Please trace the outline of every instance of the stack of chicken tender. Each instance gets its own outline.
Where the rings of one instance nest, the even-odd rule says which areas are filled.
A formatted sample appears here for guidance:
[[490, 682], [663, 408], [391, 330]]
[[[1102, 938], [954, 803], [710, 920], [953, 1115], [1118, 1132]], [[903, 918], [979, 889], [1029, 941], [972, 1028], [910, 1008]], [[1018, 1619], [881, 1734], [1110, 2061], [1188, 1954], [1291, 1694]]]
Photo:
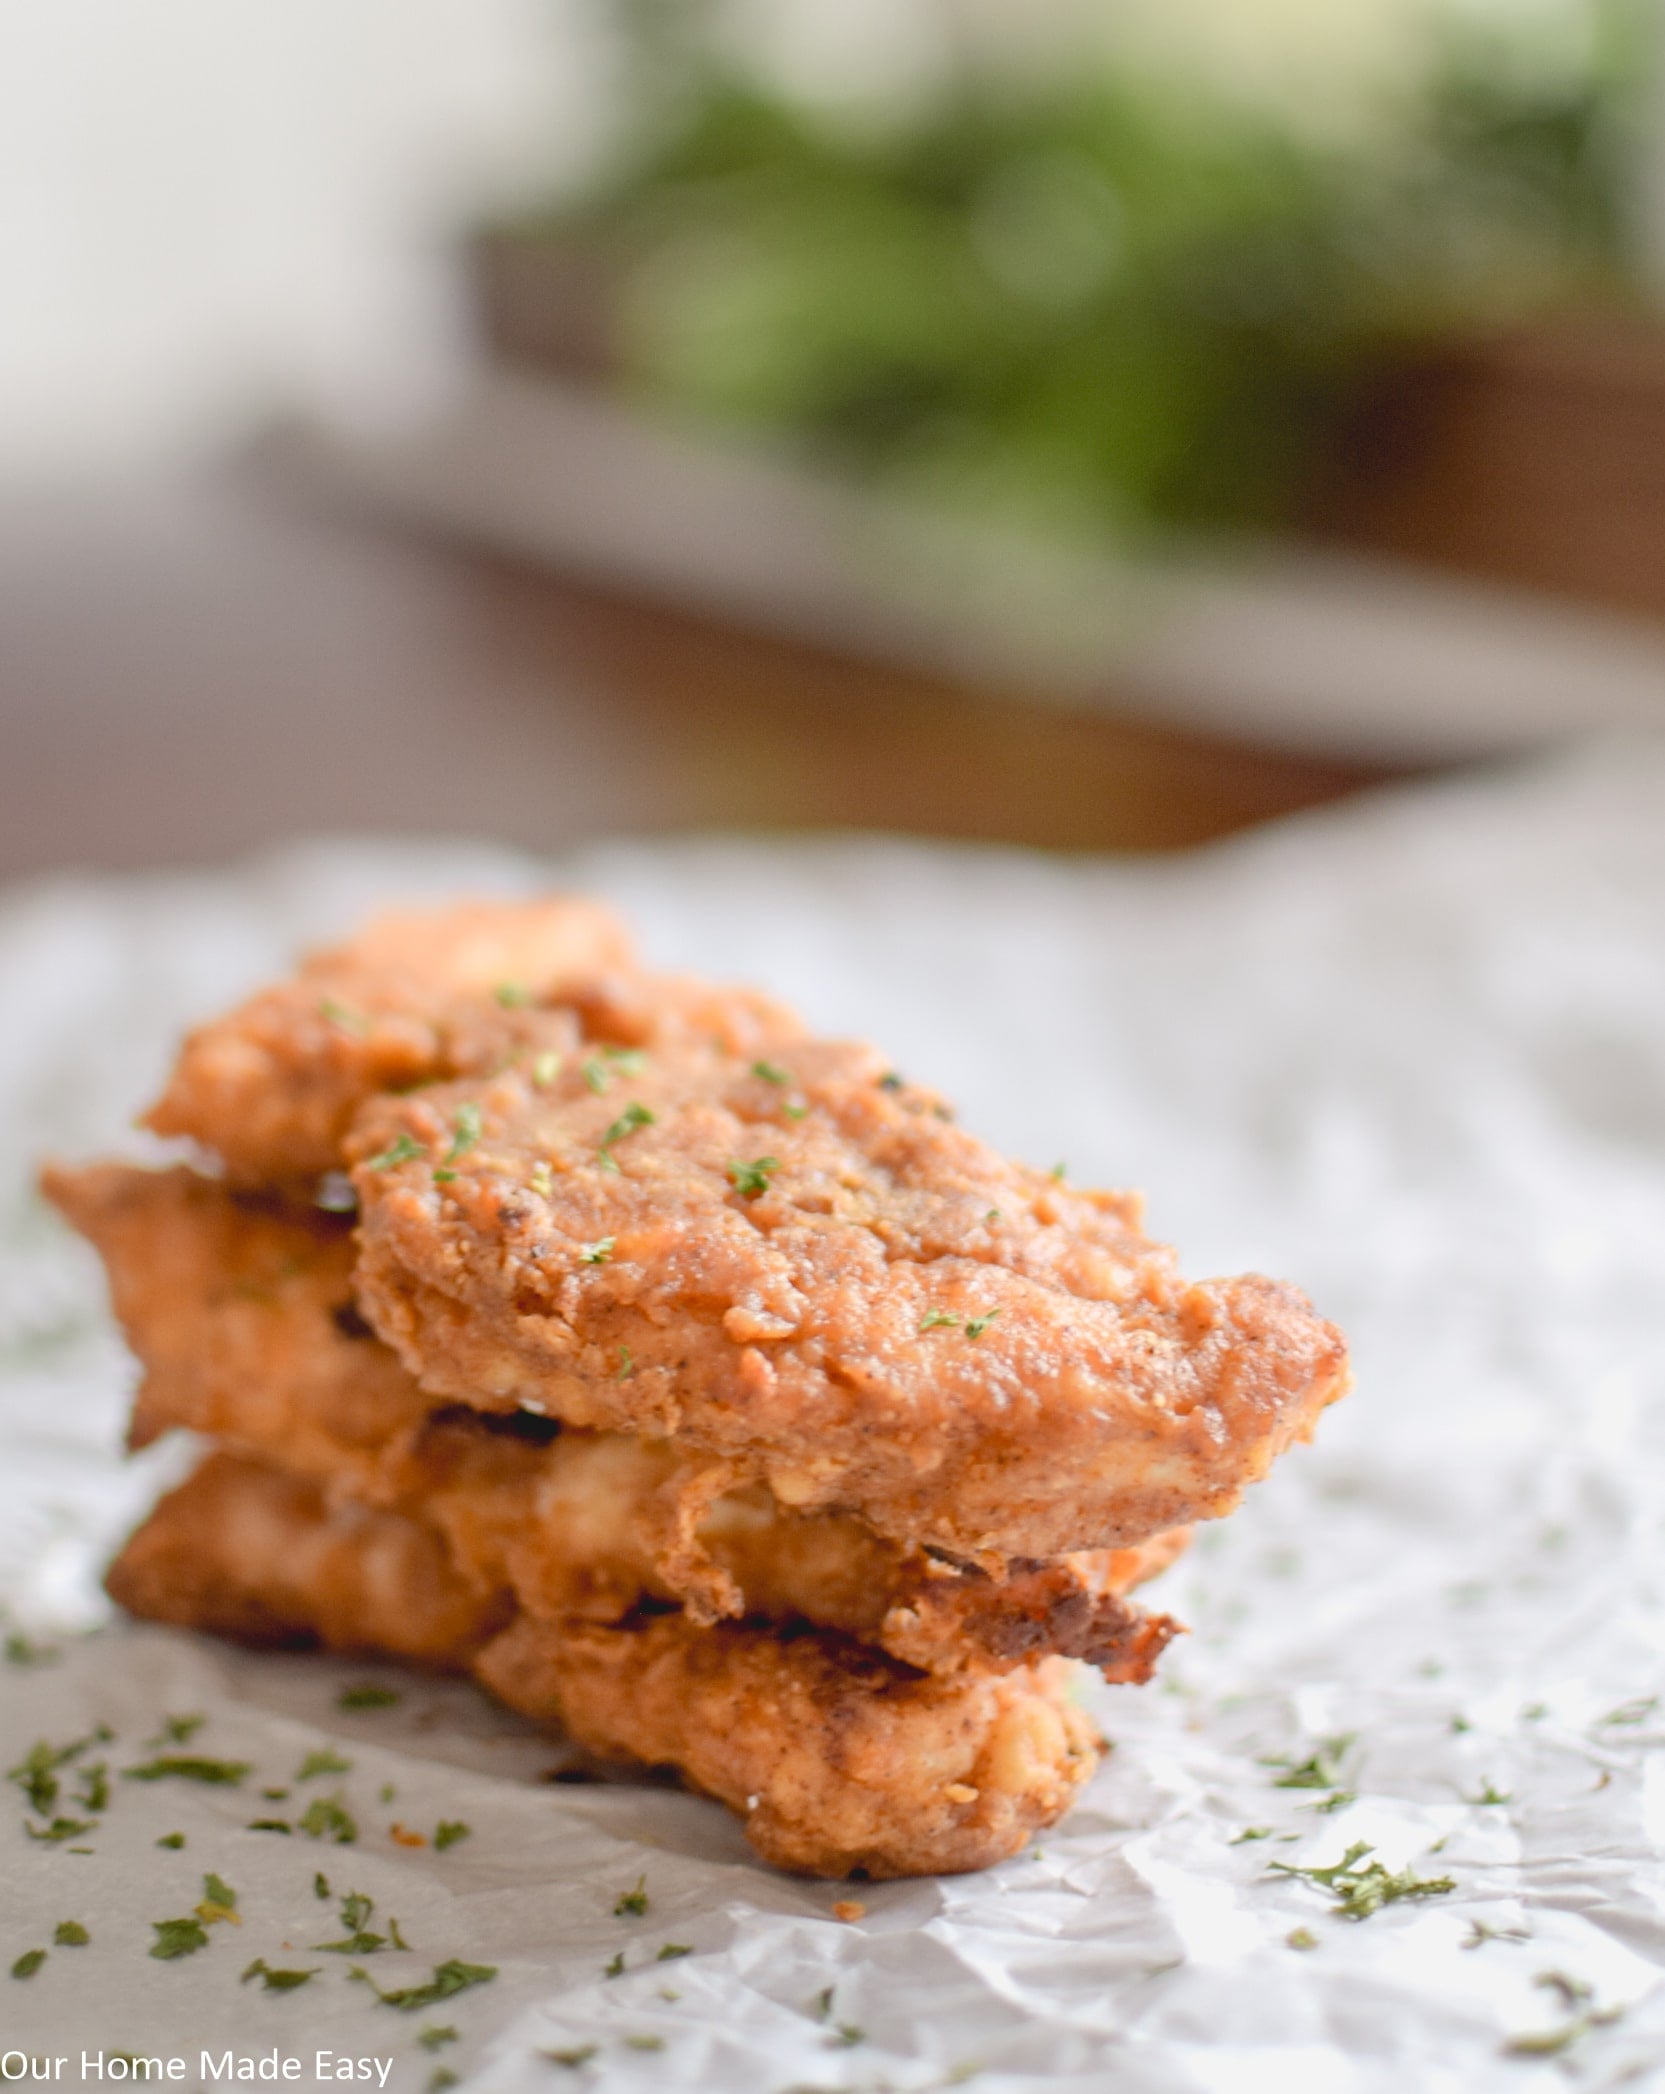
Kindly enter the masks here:
[[1068, 1690], [1083, 1662], [1114, 1683], [1144, 1681], [1176, 1625], [1127, 1598], [1183, 1547], [1189, 1521], [1223, 1514], [1347, 1384], [1344, 1345], [1295, 1290], [1257, 1277], [1190, 1285], [1139, 1227], [1139, 1202], [1002, 1160], [869, 1046], [820, 1040], [768, 998], [645, 972], [606, 910], [558, 897], [387, 917], [189, 1038], [148, 1126], [192, 1143], [192, 1164], [47, 1169], [46, 1192], [104, 1257], [115, 1310], [143, 1369], [130, 1444], [183, 1428], [210, 1443], [198, 1466], [133, 1535], [109, 1572], [110, 1593], [133, 1614], [268, 1645], [315, 1644], [460, 1671], [602, 1760], [667, 1767], [740, 1814], [756, 1851], [787, 1869], [875, 1878], [980, 1868], [1062, 1814], [1095, 1765], [1100, 1740]]

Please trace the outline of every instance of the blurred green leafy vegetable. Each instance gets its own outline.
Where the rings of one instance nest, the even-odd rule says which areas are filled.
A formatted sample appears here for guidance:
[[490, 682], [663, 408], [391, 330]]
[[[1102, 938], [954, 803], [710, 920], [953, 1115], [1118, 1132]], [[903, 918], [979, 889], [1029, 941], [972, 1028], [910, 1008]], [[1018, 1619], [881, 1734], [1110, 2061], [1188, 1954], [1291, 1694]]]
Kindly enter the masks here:
[[1516, 63], [1508, 27], [1445, 33], [1421, 82], [1342, 142], [1201, 83], [1154, 77], [1104, 57], [1022, 78], [968, 63], [947, 89], [903, 120], [841, 123], [760, 82], [692, 7], [634, 6], [638, 138], [588, 194], [545, 215], [531, 227], [599, 251], [620, 274], [619, 338], [627, 383], [699, 417], [788, 440], [806, 454], [938, 502], [1089, 530], [1259, 526], [1286, 518], [1368, 374], [1426, 340], [1498, 326], [1573, 300], [1622, 292], [1631, 279], [1628, 114], [1640, 65], [1634, 4], [1592, 0], [1582, 55], [1553, 69]]

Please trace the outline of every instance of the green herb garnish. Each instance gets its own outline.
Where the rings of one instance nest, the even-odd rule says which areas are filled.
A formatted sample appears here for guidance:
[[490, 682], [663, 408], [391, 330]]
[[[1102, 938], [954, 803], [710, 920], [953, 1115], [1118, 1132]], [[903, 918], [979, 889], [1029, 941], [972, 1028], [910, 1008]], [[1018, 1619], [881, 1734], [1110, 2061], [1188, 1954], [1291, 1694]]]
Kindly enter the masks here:
[[12, 1979], [25, 1980], [34, 1976], [47, 1960], [47, 1951], [42, 1948], [34, 1948], [19, 1955], [9, 1968]]
[[1486, 1921], [1477, 1919], [1470, 1921], [1470, 1933], [1458, 1946], [1465, 1951], [1475, 1950], [1492, 1940], [1524, 1941], [1531, 1938], [1527, 1930], [1516, 1928], [1499, 1928]]
[[926, 1312], [919, 1325], [919, 1330], [921, 1334], [937, 1328], [950, 1328], [959, 1326], [962, 1319], [955, 1313], [937, 1309], [933, 1309]]
[[563, 1058], [557, 1051], [549, 1050], [538, 1054], [532, 1065], [532, 1080], [537, 1087], [546, 1088], [554, 1083], [560, 1074]]
[[1620, 1705], [1597, 1719], [1597, 1724], [1602, 1727], [1618, 1727], [1638, 1725], [1643, 1722], [1659, 1708], [1661, 1698], [1657, 1694], [1636, 1698]]
[[328, 1748], [311, 1752], [304, 1760], [293, 1779], [297, 1783], [330, 1774], [342, 1774], [351, 1771], [353, 1762]]
[[764, 1082], [779, 1086], [786, 1086], [791, 1080], [788, 1072], [773, 1062], [759, 1059], [751, 1064], [751, 1074]]
[[492, 1981], [498, 1973], [495, 1966], [471, 1964], [457, 1959], [449, 1959], [434, 1967], [432, 1978], [424, 1984], [392, 1991], [383, 1991], [366, 1971], [356, 1966], [349, 1974], [351, 1980], [367, 1984], [382, 2003], [406, 2012], [428, 2006], [468, 1989]]
[[480, 1142], [482, 1131], [481, 1109], [477, 1103], [465, 1102], [457, 1108], [453, 1124], [453, 1138], [443, 1160], [448, 1164], [454, 1163]]
[[418, 1158], [426, 1153], [424, 1145], [416, 1140], [408, 1131], [402, 1131], [388, 1147], [367, 1162], [366, 1169], [382, 1172]]
[[271, 1818], [263, 1818], [248, 1822], [245, 1829], [258, 1832], [291, 1835], [294, 1829], [289, 1822]]
[[629, 1346], [621, 1344], [619, 1348], [619, 1363], [613, 1379], [621, 1381], [631, 1378], [635, 1370], [635, 1362]]
[[360, 1013], [329, 997], [320, 1000], [319, 1013], [329, 1022], [352, 1035], [361, 1037], [367, 1034], [370, 1028], [367, 1019]]
[[537, 1163], [533, 1168], [530, 1179], [531, 1188], [540, 1196], [547, 1199], [553, 1195], [553, 1178], [551, 1166], [547, 1160]]
[[964, 1334], [969, 1341], [977, 1341], [999, 1316], [1002, 1310], [997, 1306], [978, 1317], [969, 1319], [964, 1326]]
[[158, 1838], [154, 1843], [159, 1848], [174, 1850], [184, 1849], [186, 1842], [186, 1835], [182, 1832], [176, 1831]]
[[22, 1789], [30, 1809], [45, 1816], [57, 1802], [61, 1790], [56, 1771], [71, 1763], [95, 1743], [107, 1742], [113, 1734], [101, 1725], [87, 1736], [62, 1747], [55, 1747], [45, 1740], [37, 1741], [19, 1764], [8, 1771], [7, 1778]]
[[1509, 2039], [1503, 2047], [1505, 2055], [1537, 2057], [1559, 2055], [1596, 2028], [1609, 2025], [1619, 2019], [1625, 2010], [1621, 2007], [1599, 2008], [1592, 2005], [1593, 1989], [1588, 1983], [1559, 1972], [1545, 1972], [1534, 1976], [1534, 1985], [1556, 1992], [1570, 2017], [1562, 2026], [1540, 2032], [1528, 2032]]
[[586, 1265], [599, 1265], [607, 1262], [615, 1247], [617, 1237], [609, 1235], [581, 1247], [579, 1263]]
[[633, 1132], [654, 1123], [656, 1117], [652, 1110], [638, 1101], [631, 1101], [605, 1131], [599, 1144], [600, 1160], [605, 1167], [617, 1169], [616, 1162], [611, 1153], [614, 1146]]
[[647, 1913], [650, 1903], [649, 1895], [645, 1890], [645, 1875], [639, 1878], [634, 1888], [619, 1895], [612, 1910], [615, 1917], [642, 1916]]
[[569, 2070], [579, 2069], [597, 2055], [599, 2047], [593, 2043], [564, 2049], [545, 2049], [540, 2054], [548, 2061]]
[[420, 2046], [431, 2053], [443, 2048], [446, 2044], [460, 2040], [458, 2030], [452, 2025], [431, 2025], [419, 2032], [416, 2040]]
[[737, 1193], [744, 1199], [754, 1199], [768, 1191], [772, 1175], [781, 1168], [779, 1161], [771, 1156], [765, 1156], [750, 1162], [732, 1160], [726, 1166], [726, 1171]]
[[1286, 1937], [1286, 1942], [1289, 1947], [1302, 1951], [1315, 1949], [1319, 1946], [1317, 1938], [1310, 1929], [1303, 1926], [1294, 1929]]
[[624, 1951], [618, 1950], [613, 1956], [603, 1970], [603, 1979], [612, 1979], [624, 1973], [625, 1968]]
[[1274, 1787], [1289, 1789], [1327, 1789], [1339, 1787], [1342, 1782], [1344, 1757], [1354, 1742], [1355, 1734], [1342, 1734], [1320, 1742], [1306, 1760], [1295, 1764], [1284, 1758], [1262, 1762], [1287, 1769], [1273, 1782]]
[[52, 1819], [48, 1826], [40, 1828], [25, 1822], [24, 1830], [31, 1839], [41, 1843], [58, 1844], [83, 1837], [96, 1829], [96, 1822], [59, 1816]]
[[166, 1779], [179, 1779], [212, 1786], [239, 1786], [252, 1770], [250, 1763], [188, 1755], [162, 1755], [138, 1766], [123, 1770], [124, 1778], [150, 1782]]
[[435, 1830], [432, 1843], [435, 1851], [442, 1851], [472, 1835], [472, 1827], [464, 1821], [440, 1821]]
[[148, 1952], [156, 1960], [176, 1960], [194, 1953], [208, 1945], [209, 1937], [204, 1925], [195, 1916], [152, 1923], [157, 1938]]
[[5, 1636], [3, 1647], [5, 1662], [21, 1669], [41, 1667], [57, 1662], [62, 1653], [55, 1647], [38, 1643], [20, 1631], [13, 1630]]
[[338, 1797], [314, 1799], [297, 1822], [300, 1831], [313, 1839], [328, 1839], [340, 1844], [350, 1844], [356, 1841], [358, 1834], [356, 1822]]
[[246, 1983], [259, 1976], [264, 1990], [279, 1992], [293, 1991], [311, 1980], [318, 1972], [312, 1969], [276, 1969], [268, 1965], [263, 1958], [255, 1958], [240, 1975], [239, 1983]]
[[203, 1877], [204, 1899], [196, 1908], [196, 1915], [206, 1924], [212, 1924], [219, 1920], [234, 1917], [237, 1903], [237, 1893], [218, 1874], [211, 1872]]
[[657, 1952], [656, 1961], [672, 1960], [690, 1955], [694, 1952], [692, 1945], [676, 1943], [666, 1943]]
[[665, 2049], [665, 2039], [657, 2034], [627, 2034], [623, 2039], [626, 2048], [639, 2052], [656, 2052]]
[[185, 1744], [207, 1724], [207, 1716], [198, 1712], [181, 1716], [166, 1716], [156, 1737], [146, 1741], [147, 1749], [156, 1749], [169, 1744]]
[[91, 1940], [90, 1932], [82, 1923], [72, 1920], [58, 1922], [53, 1938], [56, 1946], [87, 1946]]
[[337, 1707], [344, 1710], [389, 1707], [399, 1703], [401, 1696], [398, 1691], [375, 1683], [359, 1683], [344, 1688], [337, 1696]]
[[1273, 1862], [1270, 1870], [1309, 1881], [1331, 1891], [1338, 1915], [1358, 1920], [1366, 1919], [1387, 1904], [1404, 1899], [1418, 1899], [1451, 1893], [1457, 1887], [1450, 1877], [1417, 1878], [1409, 1868], [1391, 1872], [1378, 1860], [1365, 1860], [1375, 1851], [1368, 1842], [1359, 1842], [1349, 1847], [1341, 1862], [1324, 1867], [1304, 1867]]

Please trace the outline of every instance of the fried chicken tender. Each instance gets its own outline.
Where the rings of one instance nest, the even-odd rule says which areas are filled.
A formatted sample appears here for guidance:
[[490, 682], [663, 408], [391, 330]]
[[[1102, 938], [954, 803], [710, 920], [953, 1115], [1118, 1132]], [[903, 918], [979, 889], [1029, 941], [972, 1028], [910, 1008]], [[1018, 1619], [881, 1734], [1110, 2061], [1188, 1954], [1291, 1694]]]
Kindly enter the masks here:
[[670, 1766], [743, 1817], [748, 1841], [764, 1859], [783, 1869], [830, 1877], [861, 1873], [878, 1879], [976, 1870], [1010, 1856], [1065, 1812], [1098, 1763], [1094, 1726], [1067, 1698], [1068, 1667], [1054, 1658], [1008, 1673], [924, 1679], [858, 1645], [819, 1633], [788, 1637], [742, 1625], [700, 1629], [678, 1614], [615, 1627], [554, 1627], [523, 1618], [479, 1654], [475, 1674], [498, 1698], [536, 1720], [557, 1723], [580, 1745], [602, 1757]]
[[1097, 1762], [1093, 1728], [1066, 1697], [1068, 1667], [1054, 1659], [1013, 1672], [931, 1680], [835, 1636], [731, 1627], [701, 1629], [675, 1613], [612, 1628], [590, 1623], [512, 1623], [456, 1573], [439, 1538], [412, 1519], [327, 1506], [318, 1491], [267, 1466], [216, 1454], [163, 1500], [122, 1551], [106, 1579], [112, 1596], [132, 1614], [257, 1644], [316, 1644], [357, 1653], [383, 1652], [450, 1670], [469, 1666], [498, 1698], [603, 1757], [678, 1768], [691, 1783], [743, 1814], [753, 1847], [777, 1866], [826, 1875], [896, 1876], [975, 1869], [1018, 1851], [1035, 1830], [1060, 1816]]
[[1002, 1580], [889, 1544], [847, 1515], [800, 1516], [780, 1507], [760, 1488], [697, 1502], [698, 1521], [681, 1547], [695, 1551], [692, 1566], [666, 1535], [679, 1521], [675, 1459], [662, 1446], [618, 1436], [566, 1432], [528, 1461], [515, 1461], [506, 1446], [482, 1447], [479, 1425], [450, 1417], [435, 1422], [417, 1450], [427, 1478], [403, 1503], [444, 1532], [455, 1559], [479, 1580], [506, 1582], [530, 1616], [617, 1621], [646, 1599], [679, 1600], [695, 1625], [730, 1616], [836, 1630], [923, 1671], [1010, 1670], [1049, 1652], [1084, 1659], [1115, 1684], [1147, 1680], [1178, 1624], [1128, 1604], [1126, 1592], [1167, 1565], [1186, 1543], [1182, 1533], [1136, 1549], [1083, 1555], [1014, 1569]]
[[328, 1503], [316, 1486], [265, 1464], [221, 1452], [209, 1455], [178, 1488], [167, 1494], [122, 1549], [105, 1578], [110, 1596], [130, 1614], [258, 1645], [322, 1646], [344, 1652], [385, 1653], [430, 1667], [459, 1671], [513, 1613], [505, 1592], [485, 1593], [458, 1573], [439, 1534], [401, 1516]]
[[609, 911], [585, 899], [557, 897], [385, 915], [349, 942], [310, 954], [294, 978], [257, 994], [234, 1011], [193, 1031], [147, 1124], [160, 1134], [188, 1136], [219, 1156], [232, 1180], [255, 1185], [319, 1175], [337, 1166], [342, 1136], [357, 1106], [373, 1092], [407, 1087], [477, 1065], [482, 1017], [498, 996], [532, 1005], [631, 962], [628, 934]]
[[174, 1426], [199, 1432], [319, 1486], [332, 1503], [348, 1499], [425, 1518], [443, 1531], [461, 1572], [486, 1594], [511, 1586], [529, 1612], [617, 1620], [646, 1597], [683, 1602], [697, 1620], [727, 1615], [809, 1620], [871, 1642], [925, 1671], [1012, 1665], [1046, 1651], [1084, 1658], [1117, 1682], [1146, 1679], [1176, 1625], [1126, 1604], [1125, 1594], [1172, 1559], [1185, 1537], [1017, 1569], [1003, 1581], [885, 1542], [848, 1515], [795, 1515], [758, 1487], [721, 1492], [722, 1472], [687, 1463], [668, 1444], [566, 1430], [529, 1414], [439, 1413], [353, 1306], [351, 1231], [339, 1217], [278, 1207], [181, 1168], [159, 1172], [108, 1164], [42, 1174], [46, 1193], [104, 1255], [118, 1315], [145, 1370], [131, 1438], [141, 1446]]
[[50, 1165], [41, 1174], [42, 1190], [69, 1222], [91, 1241], [105, 1262], [114, 1310], [144, 1371], [129, 1432], [129, 1446], [140, 1449], [171, 1428], [187, 1429], [278, 1458], [296, 1472], [371, 1498], [384, 1494], [434, 1406], [356, 1309], [353, 1285], [354, 1249], [350, 1219], [309, 1207], [284, 1208], [264, 1197], [239, 1195], [183, 1166], [159, 1172], [107, 1162], [74, 1170]]
[[582, 1427], [663, 1438], [802, 1511], [848, 1510], [906, 1549], [924, 1544], [991, 1567], [1124, 1544], [1228, 1510], [1348, 1384], [1344, 1342], [1295, 1289], [1258, 1276], [1185, 1284], [1168, 1249], [1144, 1236], [1134, 1195], [1073, 1190], [962, 1133], [933, 1094], [901, 1084], [871, 1047], [798, 1039], [768, 1062], [748, 1063], [717, 1042], [684, 1033], [643, 1054], [602, 1096], [572, 1067], [541, 1085], [522, 1068], [367, 1104], [347, 1143], [362, 1210], [358, 1294], [367, 1317], [435, 1396], [485, 1408], [532, 1407]]

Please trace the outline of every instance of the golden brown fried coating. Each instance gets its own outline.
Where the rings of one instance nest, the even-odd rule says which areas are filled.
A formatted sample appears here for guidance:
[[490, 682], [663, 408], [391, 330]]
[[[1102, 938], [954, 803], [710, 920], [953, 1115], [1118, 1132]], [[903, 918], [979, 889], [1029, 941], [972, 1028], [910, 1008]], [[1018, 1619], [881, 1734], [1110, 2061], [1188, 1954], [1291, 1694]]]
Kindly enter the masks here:
[[77, 1169], [49, 1166], [40, 1181], [47, 1198], [97, 1247], [107, 1269], [114, 1311], [145, 1371], [128, 1438], [140, 1448], [170, 1428], [185, 1428], [281, 1459], [291, 1469], [372, 1498], [398, 1466], [434, 1406], [361, 1318], [353, 1292], [354, 1247], [350, 1220], [312, 1208], [283, 1209], [182, 1168], [156, 1172], [112, 1162]]
[[618, 1620], [644, 1597], [681, 1601], [691, 1622], [709, 1622], [723, 1614], [838, 1630], [925, 1672], [1013, 1668], [1047, 1652], [1085, 1659], [1116, 1684], [1147, 1680], [1178, 1625], [1129, 1604], [1125, 1593], [1172, 1561], [1187, 1537], [1174, 1535], [1140, 1549], [1089, 1554], [1013, 1569], [1001, 1580], [888, 1543], [848, 1515], [795, 1515], [758, 1487], [698, 1502], [692, 1554], [676, 1545], [678, 1476], [664, 1448], [621, 1436], [566, 1433], [537, 1454], [538, 1482], [523, 1496], [523, 1464], [481, 1456], [478, 1427], [448, 1419], [434, 1427], [418, 1449], [430, 1481], [404, 1502], [444, 1530], [455, 1556], [483, 1579], [502, 1576], [530, 1615]]
[[798, 1039], [761, 1064], [687, 1033], [656, 1045], [602, 1096], [571, 1067], [541, 1086], [522, 1068], [367, 1105], [349, 1141], [361, 1206], [360, 1305], [435, 1395], [479, 1407], [533, 1407], [583, 1427], [665, 1438], [802, 1510], [847, 1509], [904, 1546], [924, 1544], [987, 1563], [1134, 1543], [1171, 1526], [1224, 1514], [1348, 1384], [1344, 1342], [1295, 1289], [1255, 1276], [1186, 1285], [1167, 1250], [1142, 1234], [1133, 1196], [1074, 1190], [1000, 1156], [953, 1125], [933, 1095], [901, 1085], [871, 1048]]
[[384, 1652], [431, 1667], [462, 1670], [482, 1643], [510, 1619], [513, 1604], [506, 1592], [486, 1593], [459, 1575], [439, 1535], [401, 1516], [327, 1504], [317, 1487], [262, 1463], [218, 1452], [208, 1457], [183, 1484], [166, 1496], [126, 1544], [107, 1573], [106, 1588], [119, 1605], [134, 1615], [258, 1645], [316, 1646], [347, 1652]]
[[157, 1133], [188, 1136], [220, 1156], [231, 1179], [255, 1185], [318, 1175], [338, 1165], [341, 1138], [359, 1102], [376, 1091], [404, 1088], [477, 1065], [479, 1021], [499, 990], [511, 1003], [545, 1001], [568, 986], [630, 964], [629, 936], [609, 911], [583, 898], [554, 897], [528, 901], [501, 901], [384, 915], [349, 942], [308, 955], [296, 975], [190, 1034], [164, 1093], [146, 1119]]
[[790, 1637], [748, 1626], [699, 1627], [674, 1613], [620, 1626], [548, 1625], [523, 1618], [479, 1654], [475, 1675], [499, 1698], [537, 1720], [555, 1723], [597, 1756], [670, 1766], [743, 1817], [748, 1840], [763, 1858], [784, 1869], [837, 1878], [859, 1872], [880, 1879], [980, 1869], [1020, 1851], [1034, 1832], [1061, 1817], [1097, 1764], [1098, 1741], [1092, 1723], [1067, 1698], [1069, 1667], [1054, 1658], [1007, 1673], [924, 1678], [862, 1647], [819, 1632]]
[[321, 1485], [328, 1496], [414, 1512], [442, 1529], [462, 1570], [486, 1592], [511, 1583], [530, 1612], [616, 1620], [646, 1596], [685, 1602], [699, 1619], [726, 1613], [812, 1621], [862, 1638], [927, 1671], [1017, 1663], [1046, 1650], [1088, 1659], [1117, 1682], [1145, 1679], [1175, 1625], [1126, 1605], [1124, 1594], [1169, 1561], [1184, 1539], [1014, 1569], [1003, 1582], [883, 1540], [848, 1515], [795, 1515], [758, 1486], [721, 1492], [722, 1474], [683, 1461], [667, 1443], [566, 1431], [528, 1415], [439, 1414], [353, 1309], [350, 1234], [339, 1218], [261, 1203], [183, 1168], [156, 1173], [116, 1164], [46, 1172], [48, 1195], [101, 1249], [128, 1339], [147, 1370], [134, 1422], [135, 1445], [177, 1425], [205, 1434]]
[[742, 1814], [753, 1846], [778, 1866], [820, 1874], [892, 1876], [975, 1869], [1018, 1851], [1035, 1829], [1061, 1816], [1097, 1761], [1093, 1728], [1066, 1698], [1067, 1667], [1053, 1659], [1013, 1672], [931, 1680], [834, 1636], [730, 1627], [703, 1629], [672, 1613], [625, 1626], [517, 1622], [502, 1632], [504, 1600], [491, 1604], [455, 1572], [439, 1539], [412, 1519], [328, 1507], [314, 1489], [263, 1465], [216, 1454], [159, 1505], [112, 1565], [107, 1587], [128, 1612], [257, 1644], [320, 1643], [340, 1651], [380, 1652], [452, 1669], [470, 1664], [491, 1692], [536, 1720], [564, 1725], [576, 1742], [605, 1757], [671, 1767]]

